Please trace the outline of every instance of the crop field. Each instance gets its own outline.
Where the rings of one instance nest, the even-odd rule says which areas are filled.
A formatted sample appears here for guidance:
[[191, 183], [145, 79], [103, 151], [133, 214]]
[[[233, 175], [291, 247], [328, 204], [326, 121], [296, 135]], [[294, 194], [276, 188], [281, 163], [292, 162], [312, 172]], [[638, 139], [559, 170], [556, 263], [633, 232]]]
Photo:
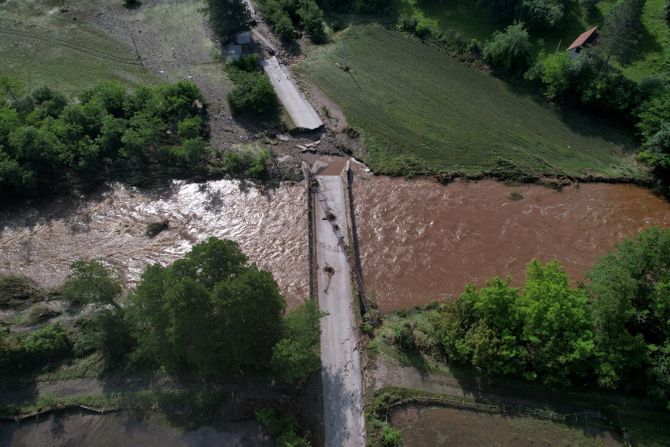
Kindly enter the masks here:
[[513, 445], [517, 447], [548, 446], [567, 446], [612, 447], [624, 445], [620, 435], [607, 429], [588, 426], [572, 426], [551, 421], [535, 419], [531, 417], [510, 417], [445, 407], [428, 407], [408, 406], [395, 411], [390, 418], [393, 425], [400, 428], [405, 445], [428, 445], [436, 447], [458, 446], [471, 447], [486, 445]]
[[148, 80], [150, 76], [145, 73], [132, 50], [85, 23], [75, 10], [69, 13], [63, 14], [56, 8], [57, 2], [23, 2], [16, 0], [8, 0], [0, 5], [0, 75], [9, 75], [24, 80], [30, 88], [46, 85], [68, 93], [73, 94], [90, 85], [101, 80], [117, 80], [131, 85]]
[[377, 172], [397, 174], [426, 171], [457, 171], [469, 174], [487, 172], [503, 163], [525, 173], [576, 176], [595, 175], [612, 178], [637, 178], [646, 176], [627, 152], [633, 145], [629, 137], [613, 129], [579, 117], [554, 111], [533, 96], [517, 91], [507, 84], [451, 58], [440, 51], [402, 34], [375, 26], [355, 26], [350, 28], [332, 44], [312, 54], [297, 69], [298, 73], [314, 82], [328, 95], [342, 107], [350, 124], [362, 130], [368, 152], [365, 159]]

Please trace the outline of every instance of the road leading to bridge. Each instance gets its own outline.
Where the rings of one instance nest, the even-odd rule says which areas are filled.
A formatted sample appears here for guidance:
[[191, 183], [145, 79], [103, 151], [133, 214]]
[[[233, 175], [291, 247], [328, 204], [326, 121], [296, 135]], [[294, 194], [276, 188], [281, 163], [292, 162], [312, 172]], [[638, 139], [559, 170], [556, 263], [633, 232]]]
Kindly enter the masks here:
[[316, 176], [319, 186], [315, 193], [315, 229], [318, 299], [321, 310], [327, 314], [321, 321], [321, 349], [325, 439], [327, 447], [365, 447], [365, 433], [363, 412], [361, 403], [362, 391], [362, 380], [355, 315], [351, 276], [346, 254], [348, 239], [348, 221], [345, 209], [345, 193], [341, 176]]

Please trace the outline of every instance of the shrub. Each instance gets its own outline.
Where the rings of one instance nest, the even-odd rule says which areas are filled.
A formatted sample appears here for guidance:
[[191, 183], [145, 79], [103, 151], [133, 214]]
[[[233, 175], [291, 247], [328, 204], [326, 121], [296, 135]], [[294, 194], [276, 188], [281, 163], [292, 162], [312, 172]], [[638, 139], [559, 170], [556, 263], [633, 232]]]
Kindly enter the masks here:
[[268, 77], [262, 73], [256, 74], [246, 74], [239, 77], [234, 88], [228, 95], [228, 101], [231, 109], [234, 114], [245, 115], [273, 115], [277, 113], [278, 109], [278, 100]]
[[319, 370], [320, 366], [319, 346], [320, 334], [319, 321], [322, 315], [316, 302], [308, 299], [302, 306], [288, 314], [285, 319], [282, 339], [273, 347], [272, 365], [273, 369], [278, 375], [281, 381], [288, 384], [299, 384], [303, 382], [313, 373]]
[[394, 343], [398, 345], [401, 349], [407, 351], [415, 349], [415, 340], [413, 330], [414, 329], [411, 324], [407, 322], [403, 322], [395, 326], [394, 331]]
[[263, 148], [260, 152], [256, 153], [249, 150], [237, 151], [229, 151], [224, 154], [223, 165], [224, 171], [234, 177], [252, 178], [259, 180], [267, 180], [269, 177], [269, 169], [274, 157], [271, 151]]
[[61, 357], [70, 352], [71, 348], [71, 343], [68, 332], [61, 323], [57, 323], [43, 327], [26, 337], [23, 343], [23, 350], [26, 355], [26, 362], [35, 365], [39, 365], [53, 361]]
[[497, 70], [512, 74], [524, 73], [529, 67], [531, 60], [531, 46], [528, 34], [522, 23], [517, 23], [506, 28], [504, 32], [496, 31], [484, 47], [483, 54], [485, 61]]
[[117, 274], [113, 271], [105, 267], [101, 262], [96, 260], [90, 261], [79, 260], [72, 263], [71, 268], [72, 270], [61, 290], [61, 295], [66, 299], [76, 304], [85, 304], [94, 303], [118, 307], [117, 300], [123, 291], [122, 286]]

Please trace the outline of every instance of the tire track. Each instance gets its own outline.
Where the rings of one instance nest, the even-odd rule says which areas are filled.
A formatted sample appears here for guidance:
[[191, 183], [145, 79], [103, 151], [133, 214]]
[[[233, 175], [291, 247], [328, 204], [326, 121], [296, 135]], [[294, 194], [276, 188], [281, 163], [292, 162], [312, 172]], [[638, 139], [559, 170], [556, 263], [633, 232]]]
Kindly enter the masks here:
[[112, 55], [88, 48], [80, 47], [69, 42], [58, 38], [36, 35], [0, 27], [0, 33], [11, 37], [28, 39], [55, 46], [60, 46], [110, 62], [132, 65], [140, 65], [140, 61], [135, 58], [124, 58], [126, 57]]

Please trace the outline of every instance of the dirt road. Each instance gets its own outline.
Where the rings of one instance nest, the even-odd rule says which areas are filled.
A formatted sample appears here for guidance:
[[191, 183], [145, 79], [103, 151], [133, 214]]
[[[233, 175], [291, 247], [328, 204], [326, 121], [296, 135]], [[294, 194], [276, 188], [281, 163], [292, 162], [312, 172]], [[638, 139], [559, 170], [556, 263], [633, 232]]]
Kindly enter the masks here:
[[340, 176], [318, 176], [319, 188], [317, 195], [315, 215], [316, 225], [316, 245], [318, 272], [317, 280], [318, 288], [318, 297], [321, 310], [327, 314], [321, 321], [321, 349], [325, 439], [327, 447], [356, 447], [365, 445], [364, 419], [361, 402], [362, 386], [362, 379], [359, 353], [357, 347], [358, 338], [355, 326], [352, 284], [349, 266], [347, 262], [345, 241], [348, 235], [343, 184]]

